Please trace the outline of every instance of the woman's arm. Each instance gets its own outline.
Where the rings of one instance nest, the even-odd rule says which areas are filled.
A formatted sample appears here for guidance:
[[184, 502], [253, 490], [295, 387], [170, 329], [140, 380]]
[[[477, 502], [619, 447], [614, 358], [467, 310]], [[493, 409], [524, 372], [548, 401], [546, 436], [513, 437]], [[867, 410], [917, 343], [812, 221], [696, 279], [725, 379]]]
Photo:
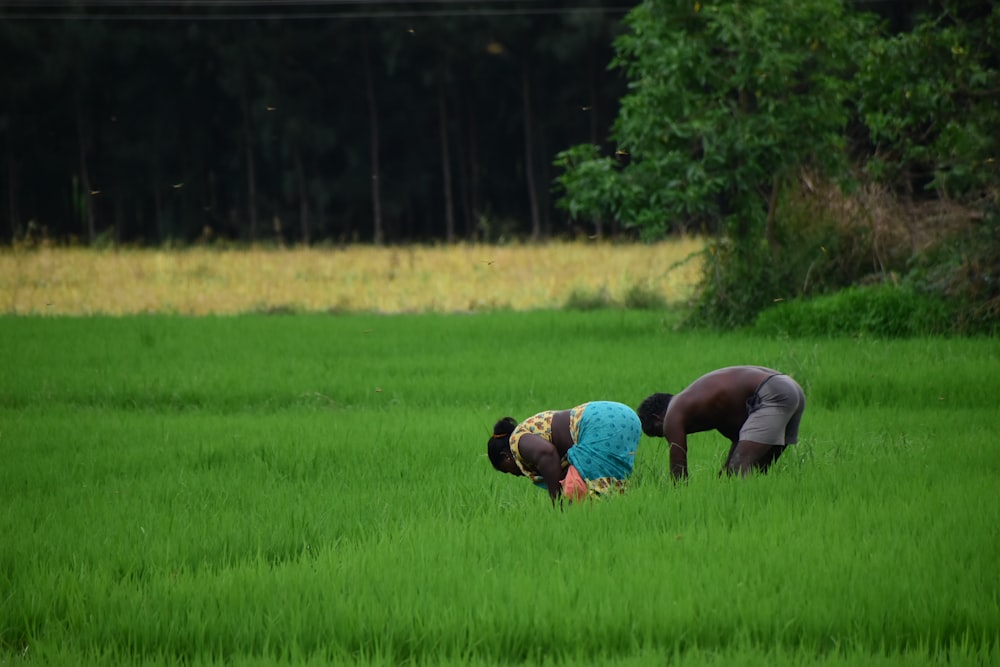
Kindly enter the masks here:
[[526, 434], [521, 436], [518, 447], [519, 453], [524, 462], [537, 471], [545, 483], [553, 505], [561, 493], [562, 465], [561, 458], [557, 449], [551, 442], [535, 434]]

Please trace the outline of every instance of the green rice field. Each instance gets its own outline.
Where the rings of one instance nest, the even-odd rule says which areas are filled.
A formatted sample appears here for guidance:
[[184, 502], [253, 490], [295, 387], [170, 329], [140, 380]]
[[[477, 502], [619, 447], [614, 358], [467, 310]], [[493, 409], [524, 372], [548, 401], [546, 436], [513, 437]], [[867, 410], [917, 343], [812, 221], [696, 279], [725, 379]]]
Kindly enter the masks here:
[[[0, 665], [729, 665], [1000, 665], [1000, 346], [995, 339], [783, 339], [674, 331], [671, 316], [651, 311], [604, 310], [587, 312], [492, 312], [467, 315], [302, 315], [66, 317], [2, 317], [0, 325]], [[729, 444], [715, 432], [691, 436], [689, 483], [673, 485], [663, 442], [643, 437], [632, 486], [625, 496], [552, 510], [546, 493], [491, 468], [484, 448], [495, 420], [602, 398], [636, 405], [652, 391], [676, 392], [709, 369], [744, 363], [770, 365], [794, 375], [808, 395], [800, 440], [767, 476], [734, 480], [716, 476]]]

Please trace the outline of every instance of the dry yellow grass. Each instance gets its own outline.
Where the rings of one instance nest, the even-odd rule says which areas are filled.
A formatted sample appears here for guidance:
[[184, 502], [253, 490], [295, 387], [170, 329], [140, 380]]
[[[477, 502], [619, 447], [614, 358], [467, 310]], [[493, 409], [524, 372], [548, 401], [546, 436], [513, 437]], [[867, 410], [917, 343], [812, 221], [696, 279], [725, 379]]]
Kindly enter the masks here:
[[666, 303], [678, 303], [690, 297], [699, 275], [701, 240], [692, 238], [648, 245], [622, 245], [579, 242], [505, 246], [481, 245], [374, 247], [220, 250], [202, 247], [183, 250], [94, 250], [79, 248], [7, 248], [0, 251], [0, 311], [9, 314], [70, 315], [156, 313], [195, 315], [281, 310], [300, 312], [360, 311], [387, 313], [414, 312], [463, 312], [502, 309], [521, 310], [562, 307], [571, 294], [602, 294], [619, 303], [630, 290], [660, 296]]

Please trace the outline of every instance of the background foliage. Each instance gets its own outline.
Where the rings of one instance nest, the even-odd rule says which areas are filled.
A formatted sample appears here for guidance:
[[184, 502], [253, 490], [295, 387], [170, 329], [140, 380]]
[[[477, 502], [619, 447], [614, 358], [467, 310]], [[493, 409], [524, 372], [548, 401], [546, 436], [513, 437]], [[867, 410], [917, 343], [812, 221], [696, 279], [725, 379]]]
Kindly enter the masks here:
[[229, 239], [288, 242], [390, 242], [473, 239], [491, 241], [514, 234], [544, 236], [574, 232], [550, 201], [551, 155], [578, 141], [602, 144], [623, 80], [608, 68], [612, 38], [631, 3], [620, 0], [443, 3], [266, 1], [121, 3], [96, 0], [27, 3], [0, 0], [0, 151], [0, 240], [45, 236], [101, 244]]
[[131, 3], [67, 0], [41, 4], [0, 1], [0, 87], [2, 239], [20, 243], [79, 241], [97, 245], [264, 241], [278, 244], [383, 243], [593, 236], [656, 239], [687, 232], [709, 235], [699, 298], [689, 323], [743, 327], [771, 304], [886, 280], [957, 304], [956, 331], [990, 330], [1000, 318], [1000, 221], [997, 171], [1000, 9], [975, 0], [923, 0], [917, 3], [832, 0], [690, 2], [681, 0], [538, 2], [531, 0], [410, 3], [272, 0], [268, 1]]
[[[563, 207], [579, 218], [613, 217], [655, 239], [670, 231], [697, 229], [717, 237], [708, 247], [701, 298], [691, 322], [724, 326], [745, 325], [771, 303], [905, 274], [917, 288], [961, 301], [963, 320], [995, 319], [1000, 292], [997, 229], [1000, 66], [998, 43], [1000, 12], [995, 5], [957, 0], [929, 3], [910, 23], [886, 22], [840, 1], [696, 3], [646, 0], [626, 16], [629, 30], [616, 39], [616, 63], [630, 81], [612, 132], [624, 160], [600, 156], [595, 146], [577, 146], [558, 155]], [[968, 243], [972, 237], [989, 239], [983, 246]]]

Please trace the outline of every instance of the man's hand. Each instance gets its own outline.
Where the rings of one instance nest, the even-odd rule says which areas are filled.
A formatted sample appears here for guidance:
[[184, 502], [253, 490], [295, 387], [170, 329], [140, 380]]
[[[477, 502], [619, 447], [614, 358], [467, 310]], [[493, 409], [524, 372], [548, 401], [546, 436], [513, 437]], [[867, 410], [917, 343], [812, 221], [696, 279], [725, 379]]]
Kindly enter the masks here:
[[688, 476], [687, 455], [687, 451], [686, 438], [683, 438], [681, 443], [668, 441], [669, 447], [670, 471], [675, 482], [686, 480]]

